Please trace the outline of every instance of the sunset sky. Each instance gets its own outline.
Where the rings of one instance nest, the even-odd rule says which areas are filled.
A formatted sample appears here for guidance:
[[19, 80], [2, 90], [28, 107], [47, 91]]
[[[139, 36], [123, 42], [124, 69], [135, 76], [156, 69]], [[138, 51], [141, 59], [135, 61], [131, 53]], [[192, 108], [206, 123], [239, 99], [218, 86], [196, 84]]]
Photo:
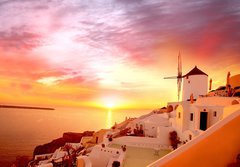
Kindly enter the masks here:
[[125, 108], [156, 108], [165, 105], [167, 101], [177, 101], [177, 89], [176, 80], [163, 80], [164, 76], [173, 76], [177, 74], [177, 60], [178, 52], [181, 51], [183, 66], [183, 74], [187, 73], [196, 65], [213, 79], [213, 88], [224, 85], [228, 70], [233, 75], [240, 74], [240, 0], [201, 0], [195, 1], [181, 0], [61, 0], [0, 0], [0, 104], [9, 104], [41, 105], [52, 106], [106, 107]]

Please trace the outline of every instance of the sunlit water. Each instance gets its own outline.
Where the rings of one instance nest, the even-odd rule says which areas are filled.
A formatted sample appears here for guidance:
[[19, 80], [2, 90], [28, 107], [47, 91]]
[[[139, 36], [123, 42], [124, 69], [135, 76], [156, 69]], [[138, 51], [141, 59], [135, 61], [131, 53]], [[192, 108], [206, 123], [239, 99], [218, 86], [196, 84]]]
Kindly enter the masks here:
[[16, 156], [21, 155], [27, 155], [31, 156], [35, 146], [47, 143], [54, 139], [61, 137], [64, 132], [82, 132], [88, 130], [96, 131], [105, 128], [109, 128], [114, 125], [115, 122], [120, 122], [124, 121], [126, 116], [129, 117], [137, 117], [141, 115], [145, 114], [150, 111], [126, 111], [103, 110], [89, 109], [67, 108], [58, 108], [55, 110], [40, 110], [18, 109], [10, 109], [0, 108], [0, 166], [2, 166], [1, 164], [15, 160]]

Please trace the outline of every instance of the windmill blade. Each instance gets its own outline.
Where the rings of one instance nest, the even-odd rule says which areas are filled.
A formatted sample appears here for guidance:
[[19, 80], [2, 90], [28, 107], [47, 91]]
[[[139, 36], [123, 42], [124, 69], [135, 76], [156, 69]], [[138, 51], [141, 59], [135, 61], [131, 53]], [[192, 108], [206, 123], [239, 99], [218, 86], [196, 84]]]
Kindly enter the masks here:
[[180, 51], [179, 50], [178, 61], [178, 77], [182, 77], [182, 64]]
[[177, 79], [177, 84], [182, 83], [182, 78], [183, 77]]
[[182, 78], [178, 78], [177, 82], [178, 88], [178, 102], [180, 100], [180, 96], [182, 83]]
[[177, 79], [177, 85], [178, 89], [177, 87], [178, 91], [178, 102], [180, 99], [180, 95], [182, 87], [182, 78], [185, 76], [182, 76], [182, 64], [180, 51], [179, 50], [178, 60], [178, 64], [177, 71], [178, 69], [177, 76], [168, 77], [164, 77], [164, 79]]
[[182, 77], [183, 79], [182, 72], [182, 64], [180, 51], [179, 50], [178, 61], [178, 77], [177, 81], [178, 89], [178, 102], [180, 100], [180, 96], [182, 83]]
[[174, 76], [170, 77], [164, 77], [164, 79], [177, 79], [179, 77], [177, 76]]

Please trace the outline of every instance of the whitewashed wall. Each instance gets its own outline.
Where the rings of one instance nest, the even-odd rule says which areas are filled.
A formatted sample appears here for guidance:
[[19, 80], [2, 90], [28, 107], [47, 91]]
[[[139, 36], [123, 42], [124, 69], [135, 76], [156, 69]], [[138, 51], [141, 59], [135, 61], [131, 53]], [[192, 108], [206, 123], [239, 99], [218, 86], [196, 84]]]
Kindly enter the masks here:
[[182, 101], [185, 101], [189, 99], [192, 93], [195, 99], [198, 98], [199, 95], [206, 95], [208, 91], [208, 76], [204, 75], [190, 75], [188, 78], [186, 77], [183, 78], [183, 86], [182, 97]]

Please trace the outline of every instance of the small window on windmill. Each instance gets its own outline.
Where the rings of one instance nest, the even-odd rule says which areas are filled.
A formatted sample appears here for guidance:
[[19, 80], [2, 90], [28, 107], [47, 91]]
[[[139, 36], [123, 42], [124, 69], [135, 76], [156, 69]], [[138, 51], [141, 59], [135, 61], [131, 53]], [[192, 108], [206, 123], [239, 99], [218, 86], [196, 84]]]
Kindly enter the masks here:
[[190, 113], [190, 121], [193, 121], [193, 113]]
[[189, 85], [190, 84], [190, 80], [188, 80]]
[[186, 79], [188, 79], [188, 76], [186, 76]]
[[215, 110], [213, 114], [214, 116], [215, 118], [217, 116], [217, 112]]
[[181, 114], [182, 113], [178, 112], [178, 118], [181, 118]]

